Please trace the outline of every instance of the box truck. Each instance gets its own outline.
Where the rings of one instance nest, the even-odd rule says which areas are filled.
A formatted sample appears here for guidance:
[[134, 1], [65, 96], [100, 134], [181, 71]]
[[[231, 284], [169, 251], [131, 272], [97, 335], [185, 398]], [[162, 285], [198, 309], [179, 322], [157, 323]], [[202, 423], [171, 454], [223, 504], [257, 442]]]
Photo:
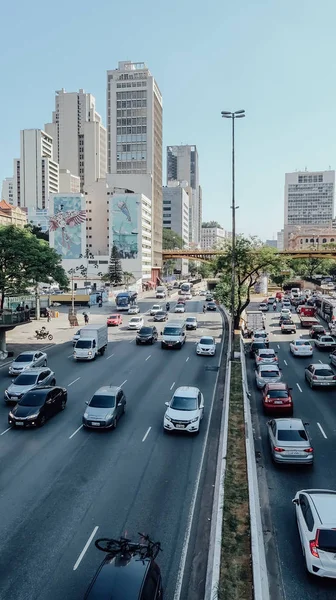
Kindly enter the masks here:
[[98, 354], [103, 355], [107, 347], [108, 339], [108, 331], [107, 324], [97, 324], [95, 325], [88, 325], [79, 329], [79, 338], [76, 342], [74, 347], [73, 356], [75, 360], [94, 360]]

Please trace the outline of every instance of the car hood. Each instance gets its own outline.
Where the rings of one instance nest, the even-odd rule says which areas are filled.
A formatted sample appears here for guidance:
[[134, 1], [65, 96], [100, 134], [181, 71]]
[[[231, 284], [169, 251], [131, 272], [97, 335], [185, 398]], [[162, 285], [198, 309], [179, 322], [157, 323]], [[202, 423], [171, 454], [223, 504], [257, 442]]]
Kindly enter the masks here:
[[16, 362], [14, 361], [11, 366], [12, 368], [17, 370], [20, 369], [27, 369], [32, 367], [33, 366], [33, 362]]
[[168, 416], [172, 419], [182, 421], [188, 421], [188, 422], [195, 418], [199, 416], [199, 410], [194, 410], [186, 411], [176, 410], [171, 408], [167, 408], [166, 415], [167, 416]]
[[31, 415], [40, 412], [41, 408], [41, 406], [23, 406], [19, 404], [17, 404], [13, 409], [11, 412], [17, 417], [26, 417]]
[[211, 344], [212, 345], [207, 345], [198, 343], [197, 346], [199, 349], [204, 350], [213, 350], [215, 349], [215, 345]]
[[21, 394], [21, 395], [32, 389], [36, 384], [24, 385], [26, 386], [21, 385], [17, 385], [14, 383], [8, 387], [7, 392], [11, 394]]
[[115, 410], [115, 408], [109, 408], [103, 407], [105, 408], [92, 407], [88, 406], [86, 410], [87, 418], [92, 419], [98, 419], [102, 420], [106, 418], [108, 414], [113, 414]]
[[153, 336], [154, 332], [143, 334], [145, 333], [142, 333], [138, 332], [137, 337], [144, 339], [145, 339], [149, 338]]

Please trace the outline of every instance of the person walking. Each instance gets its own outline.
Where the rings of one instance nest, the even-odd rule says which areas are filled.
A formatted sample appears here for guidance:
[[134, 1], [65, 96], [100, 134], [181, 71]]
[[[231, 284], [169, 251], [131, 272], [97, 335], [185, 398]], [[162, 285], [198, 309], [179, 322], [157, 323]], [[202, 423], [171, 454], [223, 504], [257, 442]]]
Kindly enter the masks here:
[[89, 322], [89, 317], [87, 313], [83, 313], [85, 325], [87, 325]]

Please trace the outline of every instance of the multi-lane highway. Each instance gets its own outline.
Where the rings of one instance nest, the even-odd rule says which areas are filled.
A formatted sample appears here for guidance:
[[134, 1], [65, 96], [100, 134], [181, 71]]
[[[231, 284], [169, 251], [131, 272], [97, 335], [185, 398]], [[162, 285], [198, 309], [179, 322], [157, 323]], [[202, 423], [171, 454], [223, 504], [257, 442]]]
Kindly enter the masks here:
[[[216, 368], [219, 362], [223, 331], [220, 313], [202, 313], [202, 299], [194, 299], [187, 302], [186, 316], [198, 316], [199, 330], [187, 333], [187, 342], [180, 351], [162, 350], [159, 342], [151, 346], [135, 346], [135, 332], [127, 330], [128, 315], [120, 328], [109, 328], [109, 341], [107, 353], [92, 363], [77, 363], [72, 360], [72, 343], [59, 344], [48, 351], [48, 364], [55, 372], [58, 384], [68, 388], [68, 402], [66, 410], [49, 421], [40, 429], [8, 430], [7, 420], [8, 408], [0, 402], [0, 599], [5, 600], [78, 600], [83, 598], [86, 589], [102, 558], [93, 542], [96, 537], [125, 535], [132, 537], [142, 530], [160, 541], [164, 551], [158, 559], [162, 572], [166, 600], [173, 600], [195, 488], [201, 465], [217, 375]], [[162, 426], [165, 403], [179, 385], [199, 386], [205, 397], [205, 415], [199, 436], [164, 435]], [[104, 432], [86, 431], [81, 426], [85, 403], [101, 385], [122, 385], [127, 399], [126, 414], [120, 420], [116, 430]], [[203, 333], [217, 338], [217, 353], [215, 357], [197, 357], [195, 351], [195, 342]], [[5, 366], [0, 371], [0, 396], [11, 381]], [[139, 303], [143, 315], [154, 302], [154, 298]], [[152, 323], [152, 318], [146, 314], [145, 323]], [[163, 329], [163, 324], [157, 323], [158, 332]], [[177, 319], [170, 313], [170, 320]]]
[[[336, 461], [336, 390], [311, 390], [305, 380], [304, 373], [305, 366], [313, 362], [329, 362], [329, 352], [322, 352], [314, 348], [313, 358], [294, 358], [289, 351], [289, 340], [300, 337], [309, 338], [308, 330], [301, 329], [297, 315], [293, 316], [298, 325], [296, 335], [282, 334], [279, 325], [279, 313], [275, 314], [272, 309], [266, 316], [266, 329], [270, 334], [270, 348], [277, 350], [284, 381], [293, 389], [294, 417], [299, 417], [309, 424], [308, 428], [311, 436], [314, 448], [315, 463], [313, 468], [276, 466], [272, 463], [266, 431], [266, 422], [270, 417], [263, 416], [261, 392], [257, 390], [254, 377], [254, 359], [246, 358], [255, 432], [256, 452], [258, 462], [260, 491], [263, 505], [264, 528], [268, 560], [268, 570], [271, 575], [272, 599], [284, 598], [288, 600], [334, 600], [336, 596], [336, 582], [307, 575], [296, 524], [294, 507], [291, 501], [297, 490], [307, 488], [319, 488], [336, 489], [335, 465]], [[249, 310], [258, 310], [258, 304], [251, 304]]]

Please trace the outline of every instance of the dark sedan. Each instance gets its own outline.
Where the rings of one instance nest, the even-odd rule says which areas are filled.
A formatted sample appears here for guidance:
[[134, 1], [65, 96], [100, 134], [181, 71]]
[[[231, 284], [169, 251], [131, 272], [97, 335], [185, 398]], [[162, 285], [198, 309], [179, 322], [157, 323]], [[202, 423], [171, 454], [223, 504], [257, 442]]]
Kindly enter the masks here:
[[258, 350], [269, 348], [269, 343], [268, 343], [261, 341], [255, 341], [257, 342], [252, 342], [252, 343], [249, 348], [249, 354], [251, 358], [255, 358], [255, 356]]
[[153, 320], [156, 322], [163, 322], [167, 320], [168, 320], [168, 313], [164, 311], [158, 311], [154, 316]]
[[144, 326], [138, 332], [136, 338], [136, 343], [137, 345], [142, 344], [152, 344], [157, 341], [158, 337], [158, 333], [156, 327]]
[[55, 415], [56, 413], [64, 410], [67, 402], [67, 389], [54, 386], [47, 386], [32, 390], [26, 393], [9, 413], [8, 418], [8, 424], [17, 427], [23, 427], [32, 426], [39, 427], [44, 425], [47, 419]]
[[217, 309], [216, 303], [211, 301], [207, 305], [207, 311], [216, 311]]
[[326, 333], [326, 332], [325, 328], [321, 325], [313, 325], [309, 332], [310, 337], [313, 339], [315, 339], [322, 335], [325, 335]]

